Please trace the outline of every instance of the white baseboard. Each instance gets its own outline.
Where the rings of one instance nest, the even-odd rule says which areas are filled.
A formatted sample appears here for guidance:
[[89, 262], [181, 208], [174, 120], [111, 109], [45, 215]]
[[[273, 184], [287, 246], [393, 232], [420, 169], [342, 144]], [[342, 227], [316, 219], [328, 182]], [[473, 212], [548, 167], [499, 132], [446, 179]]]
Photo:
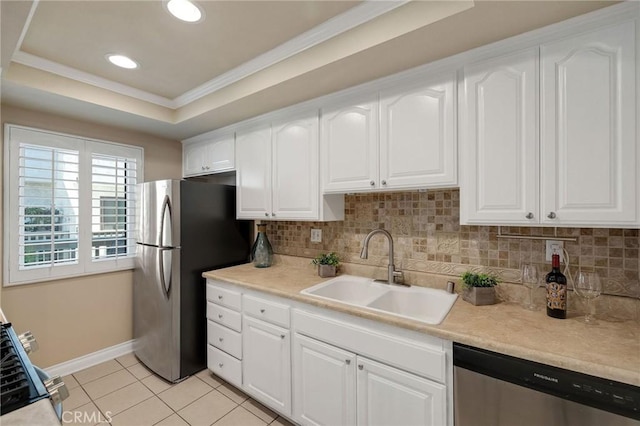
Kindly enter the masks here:
[[62, 376], [70, 374], [115, 358], [129, 353], [133, 352], [133, 340], [130, 340], [117, 345], [112, 346], [62, 363], [54, 365], [45, 369], [46, 372], [51, 376]]

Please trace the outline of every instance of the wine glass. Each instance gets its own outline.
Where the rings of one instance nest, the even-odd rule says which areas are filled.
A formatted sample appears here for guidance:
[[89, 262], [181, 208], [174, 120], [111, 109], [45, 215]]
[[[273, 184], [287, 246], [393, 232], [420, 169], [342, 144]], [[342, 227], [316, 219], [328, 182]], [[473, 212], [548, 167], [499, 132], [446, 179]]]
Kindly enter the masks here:
[[523, 264], [521, 269], [522, 281], [523, 285], [529, 289], [529, 303], [525, 307], [526, 309], [531, 310], [536, 310], [536, 307], [533, 302], [533, 289], [539, 286], [539, 275], [537, 266], [533, 264]]
[[587, 301], [587, 311], [583, 321], [592, 324], [596, 322], [592, 310], [592, 305], [591, 301], [599, 296], [602, 291], [602, 287], [600, 278], [598, 272], [590, 272], [579, 270], [576, 274], [574, 281], [574, 290], [576, 294]]

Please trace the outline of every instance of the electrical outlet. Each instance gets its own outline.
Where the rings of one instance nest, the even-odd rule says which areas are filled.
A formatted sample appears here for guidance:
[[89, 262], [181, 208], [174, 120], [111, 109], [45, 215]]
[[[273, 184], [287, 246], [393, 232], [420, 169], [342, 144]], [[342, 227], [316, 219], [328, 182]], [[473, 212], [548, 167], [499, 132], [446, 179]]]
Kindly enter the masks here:
[[322, 242], [322, 230], [320, 229], [311, 229], [311, 233], [310, 240], [312, 243], [318, 243]]
[[563, 261], [563, 248], [564, 244], [563, 241], [550, 240], [546, 240], [546, 260], [551, 262], [552, 258], [552, 254], [559, 254], [561, 263]]

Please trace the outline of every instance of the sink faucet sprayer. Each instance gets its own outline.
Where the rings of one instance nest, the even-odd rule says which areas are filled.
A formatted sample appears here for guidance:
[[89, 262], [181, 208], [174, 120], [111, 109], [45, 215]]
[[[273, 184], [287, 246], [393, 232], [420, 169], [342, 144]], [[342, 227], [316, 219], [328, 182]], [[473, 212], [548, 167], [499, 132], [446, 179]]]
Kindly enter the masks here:
[[[363, 247], [360, 256], [363, 260], [368, 258], [368, 247], [371, 237], [377, 234], [381, 234], [385, 236], [388, 240], [389, 248], [388, 258], [389, 258], [387, 283], [392, 284], [396, 283], [397, 278], [403, 279], [403, 272], [395, 270], [394, 259], [394, 247], [393, 238], [389, 232], [383, 229], [375, 229], [368, 234], [365, 238], [363, 242]], [[409, 285], [402, 282], [398, 282], [398, 284], [409, 286]]]

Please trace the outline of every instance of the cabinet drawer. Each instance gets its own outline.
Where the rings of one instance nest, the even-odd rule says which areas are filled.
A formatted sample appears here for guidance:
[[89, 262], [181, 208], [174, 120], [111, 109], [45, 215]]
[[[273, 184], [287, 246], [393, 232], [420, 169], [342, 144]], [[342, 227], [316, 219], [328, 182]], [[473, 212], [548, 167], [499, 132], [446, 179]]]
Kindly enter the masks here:
[[243, 312], [252, 316], [274, 324], [289, 328], [290, 323], [289, 310], [288, 306], [258, 298], [246, 295], [243, 295]]
[[302, 311], [295, 309], [293, 313], [294, 330], [297, 332], [367, 357], [378, 360], [401, 369], [442, 383], [446, 382], [446, 353], [441, 346], [420, 341], [408, 339], [376, 331], [372, 329], [349, 324], [344, 322]]
[[206, 296], [208, 301], [227, 307], [236, 311], [240, 311], [241, 307], [241, 293], [225, 289], [212, 284], [207, 284], [206, 291]]
[[239, 359], [242, 359], [242, 343], [241, 334], [226, 327], [215, 323], [209, 320], [207, 326], [207, 340], [209, 344]]
[[207, 365], [209, 370], [237, 387], [241, 387], [242, 383], [242, 372], [241, 361], [218, 349], [210, 345], [206, 348], [208, 349]]
[[226, 326], [236, 331], [240, 332], [242, 331], [241, 324], [241, 313], [233, 311], [229, 309], [210, 302], [207, 302], [207, 318], [215, 322]]

